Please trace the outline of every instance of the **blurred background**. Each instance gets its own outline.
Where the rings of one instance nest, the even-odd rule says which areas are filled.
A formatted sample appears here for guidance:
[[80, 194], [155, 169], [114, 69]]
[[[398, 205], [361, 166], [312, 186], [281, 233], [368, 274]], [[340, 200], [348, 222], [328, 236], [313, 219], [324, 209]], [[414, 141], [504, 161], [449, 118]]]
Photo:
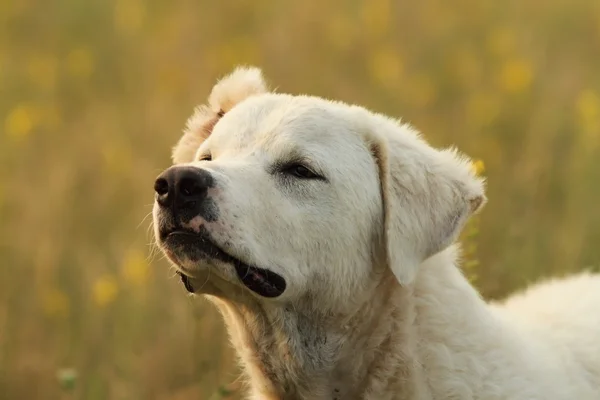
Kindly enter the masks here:
[[272, 85], [285, 92], [314, 94], [356, 103], [410, 121], [436, 146], [456, 145], [476, 160], [477, 171], [488, 178], [488, 206], [464, 231], [465, 271], [486, 298], [499, 298], [540, 278], [600, 267], [600, 4], [592, 0], [420, 0], [243, 1], [39, 0], [1, 0], [0, 11], [0, 399], [205, 399], [238, 398], [237, 371], [219, 314], [202, 300], [191, 300], [161, 257], [151, 258], [149, 226], [154, 177], [170, 163], [170, 152], [195, 104], [204, 102], [215, 80], [241, 63], [261, 66]]

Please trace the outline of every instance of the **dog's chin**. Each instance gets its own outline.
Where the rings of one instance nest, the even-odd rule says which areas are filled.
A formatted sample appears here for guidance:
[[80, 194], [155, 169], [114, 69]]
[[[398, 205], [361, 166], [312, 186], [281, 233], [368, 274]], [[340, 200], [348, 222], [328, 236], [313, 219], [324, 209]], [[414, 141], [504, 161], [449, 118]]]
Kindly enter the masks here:
[[[197, 293], [203, 289], [195, 286], [194, 271], [189, 264], [207, 265], [217, 262], [233, 267], [240, 282], [251, 291], [263, 297], [272, 298], [280, 296], [286, 290], [286, 282], [283, 277], [269, 270], [247, 264], [229, 254], [216, 245], [204, 229], [200, 233], [184, 230], [175, 230], [161, 235], [163, 244], [172, 259], [186, 259], [185, 266], [180, 263], [176, 262], [180, 266], [178, 273], [186, 290], [191, 293]], [[202, 266], [201, 268], [212, 268], [209, 266]]]

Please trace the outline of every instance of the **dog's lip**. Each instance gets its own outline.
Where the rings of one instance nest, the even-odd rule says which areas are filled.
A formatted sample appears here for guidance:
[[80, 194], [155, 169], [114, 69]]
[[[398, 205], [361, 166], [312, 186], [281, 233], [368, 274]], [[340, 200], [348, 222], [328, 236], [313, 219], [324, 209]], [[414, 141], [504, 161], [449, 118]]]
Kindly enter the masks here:
[[182, 282], [186, 290], [190, 293], [194, 293], [196, 291], [195, 290], [192, 284], [191, 285], [190, 277], [186, 274], [181, 271], [177, 271], [178, 276], [179, 275]]
[[191, 236], [193, 237], [198, 236], [199, 238], [199, 234], [185, 230], [174, 230], [166, 232], [163, 235], [164, 238], [166, 238], [174, 236]]
[[[272, 271], [247, 264], [223, 250], [220, 246], [216, 245], [209, 235], [181, 229], [176, 229], [168, 232], [164, 232], [163, 236], [165, 241], [170, 238], [183, 237], [193, 239], [205, 244], [210, 251], [210, 256], [219, 260], [233, 265], [237, 275], [241, 282], [249, 289], [263, 297], [273, 298], [281, 295], [286, 290], [286, 282], [284, 278]], [[180, 269], [178, 273], [183, 284], [187, 291], [191, 293], [195, 291], [191, 281], [193, 278], [191, 271], [187, 271]]]

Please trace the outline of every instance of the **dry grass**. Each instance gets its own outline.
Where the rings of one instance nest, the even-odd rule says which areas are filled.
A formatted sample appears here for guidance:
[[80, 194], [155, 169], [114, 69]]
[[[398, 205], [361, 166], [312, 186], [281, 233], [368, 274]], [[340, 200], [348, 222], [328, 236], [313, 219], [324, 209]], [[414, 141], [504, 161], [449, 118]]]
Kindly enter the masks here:
[[400, 2], [388, 0], [335, 1], [207, 1], [143, 2], [139, 0], [5, 0], [0, 3], [0, 325], [0, 399], [221, 399], [218, 388], [237, 379], [219, 316], [202, 302], [190, 300], [159, 256], [149, 260], [148, 212], [151, 208], [153, 179], [169, 162], [169, 152], [194, 105], [202, 101], [216, 78], [238, 63], [258, 64], [281, 91], [305, 92], [357, 102], [415, 123], [435, 145], [456, 144], [485, 165], [490, 203], [467, 232], [467, 270], [486, 297], [498, 297], [537, 278], [600, 266], [600, 167], [600, 2], [585, 0], [479, 0]]

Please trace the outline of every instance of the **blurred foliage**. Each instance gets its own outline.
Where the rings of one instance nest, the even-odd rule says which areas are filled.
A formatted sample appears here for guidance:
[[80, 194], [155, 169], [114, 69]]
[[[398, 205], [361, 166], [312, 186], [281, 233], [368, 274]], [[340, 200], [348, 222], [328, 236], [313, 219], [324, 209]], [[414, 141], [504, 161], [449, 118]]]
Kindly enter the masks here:
[[62, 0], [47, 2], [31, 0], [0, 1], [0, 369], [0, 399], [223, 399], [236, 389], [223, 386], [238, 379], [221, 321], [214, 308], [188, 298], [164, 261], [147, 259], [151, 237], [148, 233], [153, 178], [169, 164], [169, 153], [194, 105], [203, 102], [215, 80], [239, 63], [260, 65], [279, 91], [311, 93], [357, 103], [413, 122], [435, 146], [454, 144], [479, 161], [478, 170], [488, 176], [488, 205], [465, 231], [465, 268], [485, 297], [496, 298], [543, 276], [558, 275], [600, 265], [600, 206], [600, 2], [585, 0], [475, 0], [402, 2], [389, 0], [315, 1], [220, 1]]

